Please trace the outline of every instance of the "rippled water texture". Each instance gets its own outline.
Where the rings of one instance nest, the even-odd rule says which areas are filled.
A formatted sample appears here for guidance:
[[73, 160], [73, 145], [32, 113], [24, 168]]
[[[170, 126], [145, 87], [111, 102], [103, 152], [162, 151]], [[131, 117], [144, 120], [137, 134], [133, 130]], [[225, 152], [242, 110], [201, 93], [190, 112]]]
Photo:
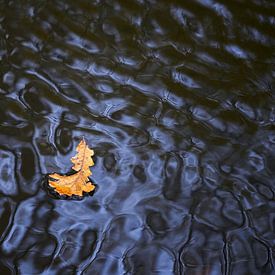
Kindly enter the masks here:
[[[230, 1], [220, 0], [175, 0], [43, 1], [0, 1], [0, 231], [0, 274], [91, 274], [108, 275], [137, 274], [141, 275], [200, 274], [218, 275], [223, 274], [274, 274], [275, 228], [275, 102], [274, 98], [275, 58], [275, 2], [271, 0]], [[75, 153], [74, 149], [83, 136], [95, 152], [92, 180], [97, 184], [96, 192], [79, 200], [57, 198], [45, 186], [45, 176], [51, 172], [68, 173], [71, 166], [70, 159]]]

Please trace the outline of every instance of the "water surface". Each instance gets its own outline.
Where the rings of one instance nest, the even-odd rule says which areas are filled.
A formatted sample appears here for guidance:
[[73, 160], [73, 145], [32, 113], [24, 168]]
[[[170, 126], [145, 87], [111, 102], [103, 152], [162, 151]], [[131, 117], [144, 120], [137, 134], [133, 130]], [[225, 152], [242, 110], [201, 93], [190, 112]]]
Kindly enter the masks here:
[[[273, 0], [230, 1], [220, 0], [181, 1], [175, 0], [41, 1], [0, 1], [0, 221], [0, 274], [101, 274], [105, 275], [138, 274], [142, 275], [197, 274], [274, 274], [275, 224], [275, 130], [275, 100], [274, 96], [275, 60], [275, 5]], [[50, 193], [45, 184], [46, 175], [53, 172], [64, 173], [70, 172], [70, 158], [75, 154], [74, 149], [83, 136], [95, 152], [92, 180], [98, 185], [94, 196], [86, 196], [81, 200], [60, 198]]]

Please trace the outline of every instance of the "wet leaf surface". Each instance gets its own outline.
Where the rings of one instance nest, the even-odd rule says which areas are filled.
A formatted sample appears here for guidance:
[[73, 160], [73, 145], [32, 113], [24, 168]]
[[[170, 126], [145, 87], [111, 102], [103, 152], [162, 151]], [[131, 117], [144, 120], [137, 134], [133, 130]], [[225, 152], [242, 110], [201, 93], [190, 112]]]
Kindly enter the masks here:
[[58, 194], [63, 195], [71, 196], [73, 195], [82, 196], [84, 191], [87, 193], [92, 191], [96, 188], [90, 181], [89, 177], [91, 174], [90, 167], [94, 165], [92, 158], [94, 151], [90, 149], [86, 143], [84, 137], [78, 145], [76, 149], [77, 153], [76, 156], [72, 157], [71, 162], [75, 165], [71, 168], [77, 172], [71, 175], [60, 175], [56, 173], [49, 175], [48, 184], [55, 189]]

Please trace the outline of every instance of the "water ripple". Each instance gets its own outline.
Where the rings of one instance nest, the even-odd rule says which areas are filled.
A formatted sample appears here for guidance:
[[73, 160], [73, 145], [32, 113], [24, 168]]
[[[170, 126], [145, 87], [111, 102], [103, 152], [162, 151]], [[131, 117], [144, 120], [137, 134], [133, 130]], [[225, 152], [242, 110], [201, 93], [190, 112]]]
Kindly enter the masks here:
[[[274, 4], [270, 1], [165, 1], [150, 0], [120, 1], [29, 1], [25, 3], [2, 1], [0, 13], [0, 141], [0, 218], [0, 274], [241, 274], [274, 274], [274, 173], [275, 169], [274, 98]], [[95, 152], [92, 180], [97, 184], [95, 194], [81, 199], [60, 199], [49, 191], [45, 183], [47, 173], [55, 172], [68, 173], [74, 149], [83, 135]]]

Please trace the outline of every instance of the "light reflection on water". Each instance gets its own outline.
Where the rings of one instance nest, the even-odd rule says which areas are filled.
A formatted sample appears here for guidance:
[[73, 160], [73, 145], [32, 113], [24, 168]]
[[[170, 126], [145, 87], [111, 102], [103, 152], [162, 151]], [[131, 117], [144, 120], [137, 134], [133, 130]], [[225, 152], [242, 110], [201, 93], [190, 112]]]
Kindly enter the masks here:
[[[26, 3], [2, 2], [0, 12], [0, 159], [0, 218], [0, 274], [255, 274], [274, 274], [274, 269], [274, 159], [275, 140], [274, 127], [274, 49], [275, 45], [273, 1], [252, 1], [245, 3], [233, 1], [151, 1], [65, 1], [30, 1]], [[98, 185], [95, 194], [81, 199], [59, 199], [48, 190], [45, 183], [46, 175], [52, 172], [69, 173], [70, 159], [75, 153], [74, 149], [83, 135], [95, 152], [92, 180]]]

